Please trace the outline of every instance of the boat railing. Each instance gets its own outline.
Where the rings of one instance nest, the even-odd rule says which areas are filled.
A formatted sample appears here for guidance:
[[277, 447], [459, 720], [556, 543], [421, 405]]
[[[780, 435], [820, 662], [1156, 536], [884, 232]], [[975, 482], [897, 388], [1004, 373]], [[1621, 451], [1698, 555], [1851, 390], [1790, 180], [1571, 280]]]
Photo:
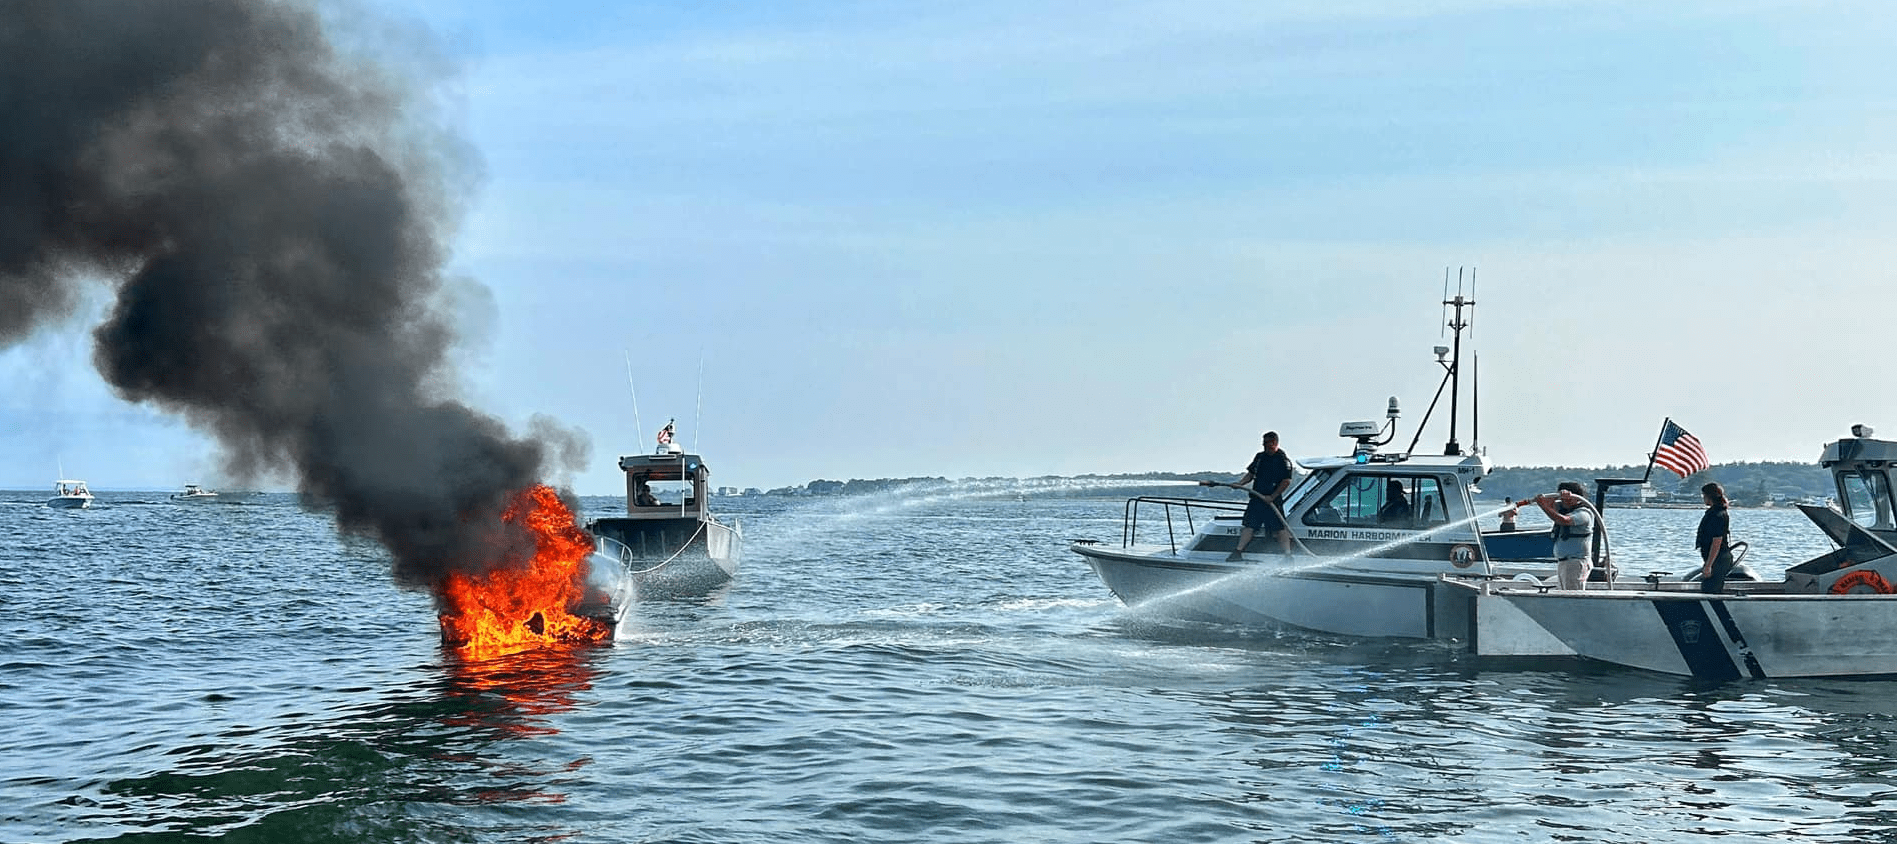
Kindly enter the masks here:
[[1132, 547], [1136, 542], [1142, 504], [1146, 506], [1149, 513], [1155, 507], [1159, 509], [1166, 528], [1167, 543], [1174, 555], [1179, 552], [1178, 522], [1183, 520], [1188, 538], [1196, 532], [1196, 521], [1205, 518], [1216, 518], [1221, 514], [1242, 514], [1246, 506], [1242, 501], [1204, 499], [1172, 496], [1139, 496], [1127, 500], [1123, 517], [1123, 547]]
[[670, 563], [688, 550], [705, 533], [707, 522], [700, 521], [691, 535], [668, 555], [654, 564], [643, 568], [634, 568], [632, 563], [636, 560], [642, 563], [654, 558], [642, 552], [638, 552], [622, 541], [603, 535], [595, 535], [595, 549], [597, 553], [619, 560], [626, 567], [628, 575], [639, 575], [651, 573]]

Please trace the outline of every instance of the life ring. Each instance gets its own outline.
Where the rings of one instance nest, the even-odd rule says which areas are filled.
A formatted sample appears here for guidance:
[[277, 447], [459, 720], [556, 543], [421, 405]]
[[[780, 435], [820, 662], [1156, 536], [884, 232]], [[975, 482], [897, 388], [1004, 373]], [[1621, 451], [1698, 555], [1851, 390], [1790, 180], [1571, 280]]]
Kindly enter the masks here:
[[1896, 588], [1875, 570], [1859, 570], [1845, 574], [1832, 584], [1829, 593], [1841, 595], [1856, 592], [1862, 594], [1858, 587], [1865, 587], [1870, 593], [1881, 594], [1890, 594], [1897, 592]]
[[1449, 559], [1453, 566], [1459, 569], [1467, 569], [1477, 561], [1478, 556], [1474, 546], [1466, 544], [1455, 544], [1449, 552]]

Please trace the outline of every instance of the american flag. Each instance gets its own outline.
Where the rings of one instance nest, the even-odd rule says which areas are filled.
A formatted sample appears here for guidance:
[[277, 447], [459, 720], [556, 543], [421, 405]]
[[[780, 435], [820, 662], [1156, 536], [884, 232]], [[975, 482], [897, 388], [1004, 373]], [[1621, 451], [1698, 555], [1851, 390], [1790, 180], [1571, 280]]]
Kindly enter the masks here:
[[657, 442], [662, 445], [671, 443], [673, 441], [675, 426], [675, 422], [669, 422], [659, 433], [657, 437]]
[[1680, 426], [1669, 419], [1665, 422], [1659, 442], [1653, 456], [1653, 461], [1684, 478], [1708, 468], [1709, 462], [1699, 440]]

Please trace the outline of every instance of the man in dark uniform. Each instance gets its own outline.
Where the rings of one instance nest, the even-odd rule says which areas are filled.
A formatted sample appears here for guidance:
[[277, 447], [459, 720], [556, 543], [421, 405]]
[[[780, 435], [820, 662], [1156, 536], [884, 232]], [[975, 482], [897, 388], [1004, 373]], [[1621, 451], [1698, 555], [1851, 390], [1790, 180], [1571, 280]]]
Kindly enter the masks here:
[[1245, 472], [1235, 484], [1241, 488], [1250, 482], [1252, 490], [1242, 522], [1242, 528], [1237, 547], [1227, 556], [1230, 561], [1239, 560], [1260, 526], [1278, 539], [1283, 554], [1290, 555], [1291, 537], [1280, 511], [1282, 496], [1291, 483], [1294, 473], [1291, 460], [1279, 447], [1279, 435], [1274, 431], [1262, 435], [1262, 450], [1256, 454]]

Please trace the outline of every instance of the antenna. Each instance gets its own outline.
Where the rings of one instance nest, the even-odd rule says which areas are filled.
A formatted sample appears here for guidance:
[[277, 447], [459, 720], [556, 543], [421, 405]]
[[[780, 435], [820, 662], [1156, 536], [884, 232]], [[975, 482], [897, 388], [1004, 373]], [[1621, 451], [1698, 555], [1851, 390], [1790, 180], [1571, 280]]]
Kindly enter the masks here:
[[634, 382], [634, 374], [632, 361], [630, 357], [629, 348], [625, 352], [629, 388], [635, 420], [635, 445], [643, 435], [636, 395], [636, 386]]
[[1439, 317], [1439, 338], [1443, 336], [1448, 319], [1448, 301], [1449, 297], [1448, 290], [1449, 268], [1445, 265], [1443, 288], [1443, 311]]
[[698, 364], [698, 382], [694, 421], [694, 438], [693, 449], [694, 453], [698, 453], [698, 442], [702, 426], [702, 396], [704, 356], [703, 349], [701, 346]]
[[1467, 306], [1472, 320], [1475, 301], [1472, 296], [1467, 298], [1463, 295], [1461, 271], [1459, 267], [1457, 292], [1453, 300], [1444, 300], [1445, 307], [1454, 307], [1454, 317], [1448, 325], [1453, 334], [1453, 356], [1445, 364], [1451, 392], [1451, 411], [1449, 439], [1445, 445], [1444, 455], [1458, 455], [1462, 453], [1457, 441], [1460, 387], [1459, 383], [1460, 365], [1460, 350], [1463, 333], [1472, 323], [1464, 318], [1463, 308]]
[[[1469, 296], [1471, 301], [1475, 300], [1476, 292], [1476, 268], [1472, 266], [1469, 270], [1469, 277], [1470, 281]], [[1470, 338], [1473, 342], [1474, 336], [1474, 312], [1472, 308], [1470, 313], [1469, 326]], [[1472, 371], [1472, 380], [1474, 375]]]
[[[1479, 353], [1472, 353], [1472, 432], [1471, 453], [1481, 454], [1479, 446]], [[1473, 311], [1471, 317], [1471, 326], [1473, 323]], [[1473, 283], [1471, 293], [1473, 297]]]
[[[1436, 392], [1417, 427], [1407, 452], [1413, 453], [1445, 390], [1451, 394], [1451, 414], [1449, 438], [1442, 453], [1446, 456], [1459, 456], [1463, 454], [1457, 439], [1460, 386], [1460, 355], [1463, 332], [1472, 325], [1475, 301], [1472, 294], [1467, 296], [1463, 294], [1460, 275], [1456, 294], [1451, 298], [1448, 292], [1448, 268], [1445, 266], [1443, 310], [1445, 317], [1443, 327], [1454, 332], [1453, 345], [1436, 345], [1434, 351], [1438, 362], [1446, 371]], [[1465, 307], [1469, 310], [1465, 319]], [[1469, 281], [1473, 285], [1473, 274]]]

